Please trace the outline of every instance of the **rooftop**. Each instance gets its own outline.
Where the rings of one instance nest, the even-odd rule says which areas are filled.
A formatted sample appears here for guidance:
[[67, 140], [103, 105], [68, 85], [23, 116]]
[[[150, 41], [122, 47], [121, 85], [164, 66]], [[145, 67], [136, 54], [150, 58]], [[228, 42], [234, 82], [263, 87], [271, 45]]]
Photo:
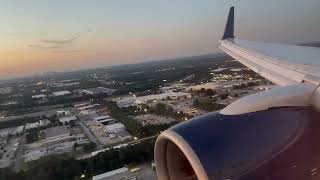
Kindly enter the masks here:
[[61, 96], [71, 94], [71, 92], [67, 91], [59, 91], [51, 93], [55, 96]]
[[96, 87], [98, 88], [94, 88], [84, 89], [83, 92], [89, 94], [96, 94], [105, 93], [109, 95], [113, 93], [115, 90], [116, 89], [112, 89], [103, 87]]
[[97, 175], [92, 177], [93, 180], [101, 180], [105, 178], [110, 177], [117, 174], [123, 173], [128, 171], [128, 168], [124, 167], [122, 168], [111, 171], [101, 174]]

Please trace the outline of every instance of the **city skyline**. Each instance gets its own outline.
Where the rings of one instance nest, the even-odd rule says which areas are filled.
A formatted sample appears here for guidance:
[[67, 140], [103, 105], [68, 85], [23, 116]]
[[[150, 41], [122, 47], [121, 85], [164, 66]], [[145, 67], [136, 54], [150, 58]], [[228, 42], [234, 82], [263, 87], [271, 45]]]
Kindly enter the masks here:
[[0, 49], [0, 79], [4, 79], [36, 74], [51, 71], [65, 71], [114, 65], [142, 62], [153, 60], [167, 59], [220, 52], [217, 47], [217, 41], [221, 38], [226, 17], [225, 13], [231, 5], [235, 4], [237, 17], [236, 22], [237, 29], [236, 33], [247, 39], [271, 42], [292, 43], [320, 40], [317, 33], [320, 29], [317, 8], [320, 2], [312, 0], [302, 2], [297, 0], [273, 1], [241, 1], [233, 2], [204, 0], [200, 1], [178, 1], [147, 1], [131, 2], [107, 1], [103, 2], [97, 1], [71, 1], [60, 3], [49, 1], [30, 1], [26, 2], [10, 1], [3, 1], [1, 6], [0, 17], [1, 22], [0, 29], [1, 44]]

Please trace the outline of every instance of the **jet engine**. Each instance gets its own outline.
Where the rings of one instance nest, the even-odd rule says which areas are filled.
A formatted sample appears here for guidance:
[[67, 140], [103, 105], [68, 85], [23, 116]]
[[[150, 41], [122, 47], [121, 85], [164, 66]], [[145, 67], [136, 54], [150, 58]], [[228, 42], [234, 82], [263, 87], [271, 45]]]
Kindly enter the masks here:
[[213, 112], [187, 121], [179, 124], [165, 131], [158, 137], [155, 147], [155, 161], [158, 178], [161, 180], [200, 179], [198, 180], [217, 179], [234, 179], [242, 176], [265, 163], [287, 149], [291, 145], [302, 135], [310, 120], [316, 118], [315, 111], [310, 104], [310, 97], [313, 91], [313, 87], [302, 84], [298, 84], [285, 87], [281, 87], [248, 96], [236, 101], [219, 112]]

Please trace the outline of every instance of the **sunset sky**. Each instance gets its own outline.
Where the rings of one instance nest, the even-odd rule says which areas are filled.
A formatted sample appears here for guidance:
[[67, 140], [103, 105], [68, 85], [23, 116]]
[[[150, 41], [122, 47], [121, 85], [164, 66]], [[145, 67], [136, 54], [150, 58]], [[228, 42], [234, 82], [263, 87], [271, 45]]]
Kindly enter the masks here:
[[310, 41], [320, 41], [320, 19], [320, 0], [241, 0], [235, 1], [217, 0], [87, 0], [1, 0], [0, 8], [0, 79], [10, 78], [41, 73], [49, 71], [63, 71], [130, 63], [163, 59], [219, 52], [216, 44], [222, 35], [229, 7], [235, 3], [236, 9], [236, 35], [245, 39], [271, 42], [292, 43]]

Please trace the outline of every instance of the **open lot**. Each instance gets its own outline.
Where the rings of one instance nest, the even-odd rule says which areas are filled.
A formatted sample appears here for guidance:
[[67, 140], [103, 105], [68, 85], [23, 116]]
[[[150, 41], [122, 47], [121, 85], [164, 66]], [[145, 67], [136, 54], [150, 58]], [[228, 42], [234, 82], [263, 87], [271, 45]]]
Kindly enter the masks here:
[[12, 165], [15, 160], [15, 156], [17, 151], [17, 149], [19, 145], [19, 138], [11, 138], [8, 143], [2, 146], [0, 151], [2, 156], [0, 160], [0, 168], [8, 167]]

